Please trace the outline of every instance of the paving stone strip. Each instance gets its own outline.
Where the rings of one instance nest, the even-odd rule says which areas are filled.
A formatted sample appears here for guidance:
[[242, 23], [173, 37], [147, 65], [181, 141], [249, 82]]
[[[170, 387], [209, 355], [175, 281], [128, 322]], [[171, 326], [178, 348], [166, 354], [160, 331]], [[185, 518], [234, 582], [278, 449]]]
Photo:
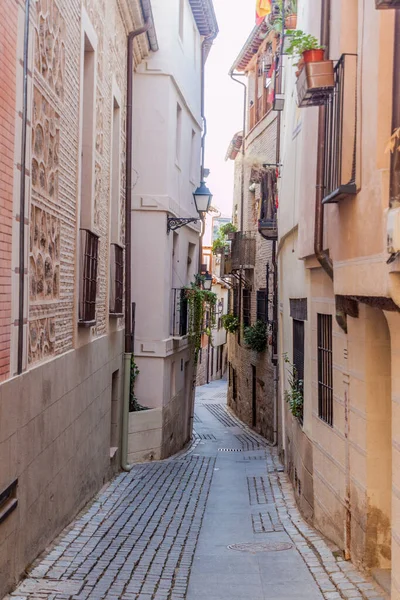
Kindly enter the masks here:
[[243, 427], [243, 423], [231, 416], [223, 406], [219, 404], [205, 404], [204, 407], [221, 423], [226, 427], [234, 427], [239, 426]]

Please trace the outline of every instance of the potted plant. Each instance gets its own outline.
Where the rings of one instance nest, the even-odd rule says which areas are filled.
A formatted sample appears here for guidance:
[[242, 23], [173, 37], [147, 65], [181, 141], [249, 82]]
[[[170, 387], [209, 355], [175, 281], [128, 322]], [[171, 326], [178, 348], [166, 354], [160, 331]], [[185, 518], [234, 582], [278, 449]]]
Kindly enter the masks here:
[[221, 321], [223, 326], [226, 331], [233, 334], [234, 333], [238, 330], [239, 326], [239, 318], [230, 313], [229, 313], [227, 314], [226, 314], [221, 317]]
[[268, 326], [264, 321], [258, 320], [255, 324], [244, 329], [244, 343], [252, 350], [261, 353], [265, 351], [267, 347], [268, 337], [267, 335], [268, 331]]
[[286, 8], [285, 25], [286, 30], [296, 30], [297, 24], [297, 0], [291, 0], [288, 4]]
[[300, 107], [321, 105], [325, 103], [327, 98], [332, 92], [335, 82], [334, 76], [333, 61], [329, 60], [325, 60], [325, 50], [316, 37], [304, 32], [300, 30], [293, 30], [287, 33], [290, 33], [290, 43], [286, 51], [288, 55], [299, 59], [296, 66], [298, 104]]

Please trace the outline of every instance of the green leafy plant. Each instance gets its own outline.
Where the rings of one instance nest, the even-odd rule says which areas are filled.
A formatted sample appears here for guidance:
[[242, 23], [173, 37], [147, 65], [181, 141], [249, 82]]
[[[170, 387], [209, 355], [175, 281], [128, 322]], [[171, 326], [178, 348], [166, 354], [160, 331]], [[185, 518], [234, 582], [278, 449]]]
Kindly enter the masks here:
[[138, 401], [134, 391], [135, 381], [140, 372], [134, 358], [133, 353], [131, 359], [130, 383], [130, 391], [129, 408], [129, 412], [134, 412], [147, 410], [149, 409], [141, 405]]
[[287, 35], [290, 36], [290, 43], [285, 52], [288, 55], [294, 57], [300, 57], [305, 51], [312, 50], [324, 49], [324, 46], [320, 45], [316, 37], [306, 33], [301, 30], [287, 30]]
[[229, 313], [230, 314], [226, 314], [221, 317], [222, 324], [226, 331], [230, 333], [234, 333], [238, 330], [239, 326], [239, 321], [238, 317], [234, 316], [233, 314]]
[[[192, 345], [194, 349], [194, 359], [196, 365], [197, 363], [203, 335], [207, 335], [211, 338], [211, 330], [215, 327], [217, 295], [213, 292], [199, 288], [199, 278], [196, 278], [195, 283], [192, 283], [190, 287], [186, 288], [186, 297], [188, 301], [188, 333], [189, 341]], [[208, 314], [208, 319], [205, 318]]]
[[291, 413], [294, 417], [302, 419], [303, 417], [304, 398], [303, 393], [303, 381], [298, 379], [297, 369], [290, 361], [287, 354], [283, 354], [284, 361], [287, 366], [289, 390], [285, 390], [285, 398], [289, 405]]
[[221, 226], [218, 231], [217, 236], [212, 245], [212, 250], [213, 254], [223, 253], [229, 249], [228, 238], [228, 234], [236, 232], [238, 228], [231, 223], [227, 223]]
[[244, 341], [246, 345], [256, 352], [261, 353], [265, 351], [267, 346], [267, 325], [264, 321], [258, 320], [255, 324], [244, 329]]
[[283, 28], [284, 20], [288, 17], [294, 14], [297, 15], [297, 0], [291, 0], [290, 2], [286, 2], [285, 7], [284, 18], [282, 15], [282, 0], [276, 0], [275, 5], [277, 7], [276, 12], [273, 16], [272, 28], [278, 33], [281, 33]]

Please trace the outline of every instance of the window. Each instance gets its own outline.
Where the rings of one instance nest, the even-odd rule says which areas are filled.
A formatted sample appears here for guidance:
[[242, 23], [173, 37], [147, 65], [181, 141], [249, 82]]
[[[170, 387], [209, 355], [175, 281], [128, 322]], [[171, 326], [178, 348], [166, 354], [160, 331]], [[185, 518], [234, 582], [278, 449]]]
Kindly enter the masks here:
[[332, 315], [318, 314], [318, 329], [317, 333], [318, 341], [318, 413], [320, 418], [328, 424], [333, 426], [333, 383], [332, 360]]
[[184, 7], [185, 0], [179, 0], [179, 36], [181, 40], [182, 41], [183, 41], [184, 35], [184, 15], [185, 5]]
[[257, 319], [266, 323], [268, 322], [268, 298], [266, 289], [262, 289], [257, 291]]
[[233, 314], [235, 317], [239, 317], [239, 292], [238, 288], [234, 288], [233, 293]]
[[181, 106], [177, 103], [176, 120], [176, 160], [179, 164], [181, 149], [181, 145], [182, 123], [182, 110]]
[[[293, 319], [293, 363], [296, 370], [296, 376], [298, 389], [300, 389], [303, 393], [304, 385], [304, 321]], [[303, 420], [303, 414], [301, 414], [299, 418], [302, 423]]]
[[192, 182], [196, 183], [198, 179], [199, 173], [199, 166], [197, 163], [196, 132], [192, 129], [191, 141], [191, 145], [190, 166], [190, 178]]
[[247, 289], [243, 289], [243, 324], [245, 327], [251, 325], [251, 291]]
[[81, 187], [80, 210], [80, 227], [91, 230], [92, 226], [94, 165], [94, 150], [95, 142], [94, 138], [95, 116], [96, 62], [94, 49], [89, 40], [86, 33], [84, 37], [83, 72], [83, 79], [82, 84], [83, 88], [82, 99], [82, 136], [81, 141], [82, 145], [81, 152]]
[[232, 396], [233, 400], [237, 400], [237, 386], [236, 371], [233, 367], [231, 363], [229, 363], [229, 381], [230, 385], [232, 388]]
[[109, 311], [111, 316], [122, 315], [123, 311], [123, 274], [124, 270], [123, 259], [123, 249], [119, 244], [112, 243], [110, 249], [110, 278], [109, 301]]
[[110, 224], [111, 228], [110, 235], [111, 239], [110, 256], [110, 275], [109, 298], [109, 311], [110, 315], [118, 315], [122, 314], [123, 306], [123, 249], [120, 245], [120, 185], [121, 169], [120, 150], [121, 130], [120, 107], [116, 98], [114, 96], [113, 103], [113, 119], [112, 138], [111, 161], [111, 193]]
[[97, 271], [98, 263], [99, 241], [99, 237], [90, 231], [85, 229], [80, 229], [80, 246], [81, 252], [80, 259], [80, 278], [79, 317], [79, 323], [86, 326], [95, 325], [96, 311]]

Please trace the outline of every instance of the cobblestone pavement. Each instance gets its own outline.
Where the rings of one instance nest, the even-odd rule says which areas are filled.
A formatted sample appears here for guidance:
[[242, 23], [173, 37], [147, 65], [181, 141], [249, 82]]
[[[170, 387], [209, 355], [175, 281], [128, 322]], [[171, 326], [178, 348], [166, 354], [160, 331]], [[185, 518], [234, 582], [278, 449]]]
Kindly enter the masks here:
[[295, 505], [291, 487], [274, 451], [265, 441], [243, 425], [225, 406], [226, 382], [215, 382], [197, 389], [194, 425], [196, 433], [190, 449], [171, 460], [138, 465], [129, 473], [120, 474], [112, 482], [34, 565], [29, 575], [7, 599], [12, 600], [184, 600], [321, 600], [350, 599], [383, 600], [384, 594], [349, 563], [335, 556], [321, 536], [302, 519]]

